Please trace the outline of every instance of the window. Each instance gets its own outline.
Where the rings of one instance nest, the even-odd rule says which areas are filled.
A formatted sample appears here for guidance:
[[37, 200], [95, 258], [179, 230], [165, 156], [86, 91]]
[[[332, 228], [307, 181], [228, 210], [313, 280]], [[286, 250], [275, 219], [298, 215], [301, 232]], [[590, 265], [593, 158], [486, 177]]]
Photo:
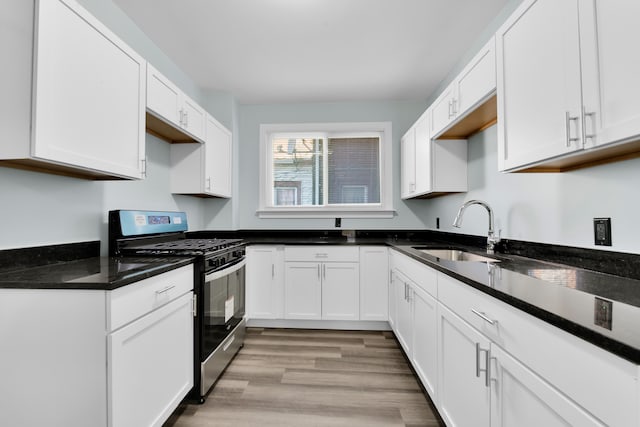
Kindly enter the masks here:
[[391, 124], [386, 123], [344, 123], [277, 125], [261, 125], [261, 132], [261, 196], [259, 213], [260, 217], [333, 217], [337, 216], [354, 217], [391, 217], [393, 213], [391, 203]]

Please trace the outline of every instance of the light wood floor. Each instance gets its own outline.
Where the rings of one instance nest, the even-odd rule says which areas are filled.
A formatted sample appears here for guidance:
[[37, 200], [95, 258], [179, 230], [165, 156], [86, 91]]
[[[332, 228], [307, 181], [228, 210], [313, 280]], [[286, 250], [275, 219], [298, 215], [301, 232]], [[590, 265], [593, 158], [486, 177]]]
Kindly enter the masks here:
[[305, 330], [249, 328], [244, 346], [211, 391], [204, 405], [185, 405], [178, 409], [166, 423], [166, 427], [245, 426], [443, 426], [419, 385], [400, 350], [392, 332]]

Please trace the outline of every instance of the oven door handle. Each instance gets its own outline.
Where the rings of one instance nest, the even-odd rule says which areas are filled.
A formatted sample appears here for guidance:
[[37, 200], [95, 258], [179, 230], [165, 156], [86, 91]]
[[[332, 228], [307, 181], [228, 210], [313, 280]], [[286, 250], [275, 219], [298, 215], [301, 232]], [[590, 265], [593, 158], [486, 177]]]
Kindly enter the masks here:
[[242, 258], [239, 262], [230, 265], [222, 269], [209, 274], [205, 275], [205, 282], [212, 281], [230, 274], [244, 267], [246, 263], [246, 259]]

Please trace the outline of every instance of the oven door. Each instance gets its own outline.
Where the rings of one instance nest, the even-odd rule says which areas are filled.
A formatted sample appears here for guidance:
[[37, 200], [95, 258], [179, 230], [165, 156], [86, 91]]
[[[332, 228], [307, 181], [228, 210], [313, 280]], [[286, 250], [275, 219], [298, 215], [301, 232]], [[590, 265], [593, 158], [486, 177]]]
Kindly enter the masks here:
[[204, 306], [202, 323], [201, 361], [205, 360], [223, 341], [243, 319], [245, 314], [245, 268], [246, 260], [243, 258], [238, 262], [226, 267], [221, 270], [205, 275], [202, 295]]

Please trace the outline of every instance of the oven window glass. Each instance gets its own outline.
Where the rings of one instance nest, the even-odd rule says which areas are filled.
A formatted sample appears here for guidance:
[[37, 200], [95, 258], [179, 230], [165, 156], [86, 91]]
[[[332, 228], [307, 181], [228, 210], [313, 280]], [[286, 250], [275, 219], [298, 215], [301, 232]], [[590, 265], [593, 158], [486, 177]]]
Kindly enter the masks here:
[[204, 310], [202, 322], [203, 330], [201, 353], [205, 358], [214, 351], [242, 319], [245, 313], [245, 266], [235, 271], [213, 280], [206, 281], [203, 288]]

